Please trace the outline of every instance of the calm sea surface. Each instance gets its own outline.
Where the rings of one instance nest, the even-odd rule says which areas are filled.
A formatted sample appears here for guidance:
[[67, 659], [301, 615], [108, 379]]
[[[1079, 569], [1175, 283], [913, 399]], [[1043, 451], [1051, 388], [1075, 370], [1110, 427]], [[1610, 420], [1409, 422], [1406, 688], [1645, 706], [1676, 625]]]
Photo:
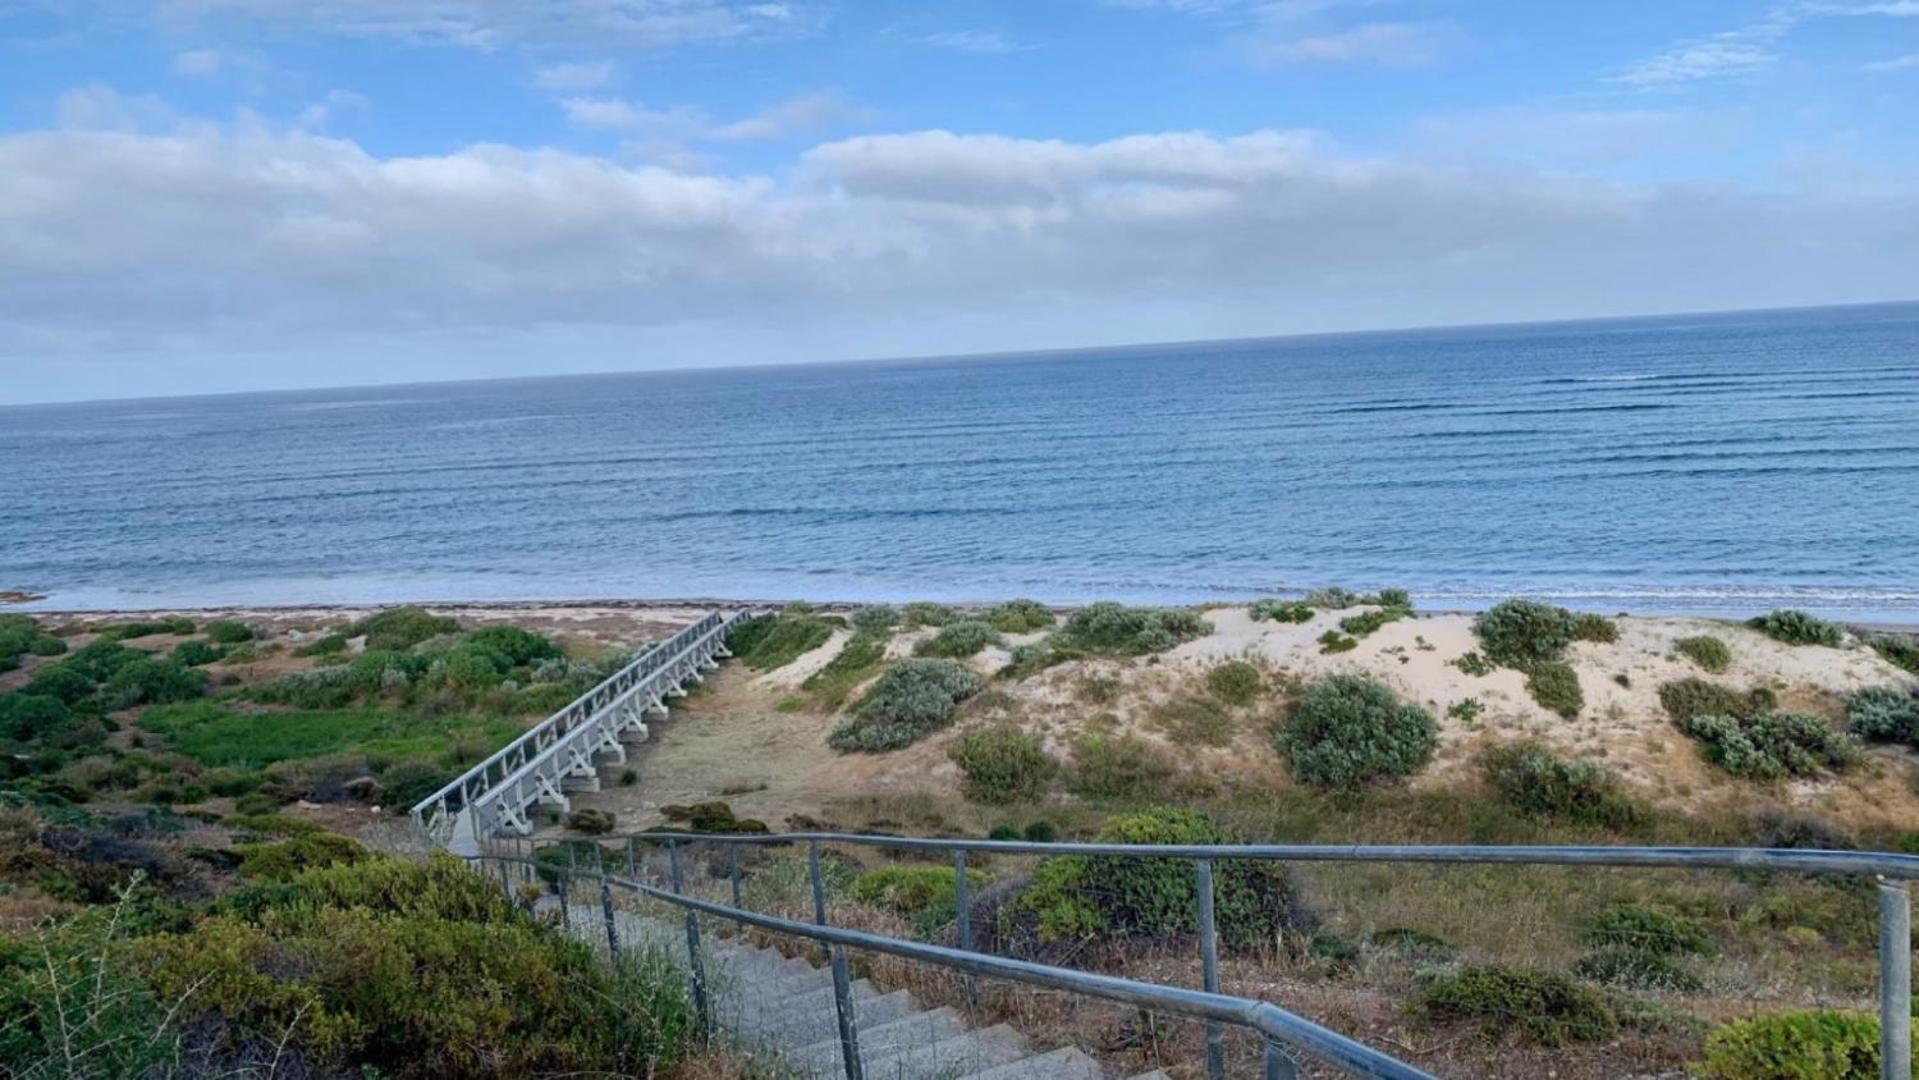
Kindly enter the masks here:
[[1204, 600], [1335, 584], [1410, 587], [1427, 607], [1471, 606], [1520, 592], [1593, 608], [1741, 613], [1786, 602], [1852, 617], [1919, 618], [1919, 303], [1859, 308], [1261, 340], [988, 358], [570, 378], [0, 409], [0, 586], [50, 592], [43, 608], [449, 599], [650, 597]]

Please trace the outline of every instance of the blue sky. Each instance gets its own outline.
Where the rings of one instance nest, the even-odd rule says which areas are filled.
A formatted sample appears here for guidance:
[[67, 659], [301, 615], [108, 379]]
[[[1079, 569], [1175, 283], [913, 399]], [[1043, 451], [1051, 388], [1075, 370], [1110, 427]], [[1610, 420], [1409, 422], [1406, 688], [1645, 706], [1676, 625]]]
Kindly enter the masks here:
[[0, 7], [0, 365], [0, 402], [737, 363], [789, 362], [1450, 323], [1911, 298], [1919, 292], [1919, 0], [1553, 4], [1459, 0], [1091, 0], [1014, 3], [737, 3], [726, 0], [163, 0], [30, 1]]

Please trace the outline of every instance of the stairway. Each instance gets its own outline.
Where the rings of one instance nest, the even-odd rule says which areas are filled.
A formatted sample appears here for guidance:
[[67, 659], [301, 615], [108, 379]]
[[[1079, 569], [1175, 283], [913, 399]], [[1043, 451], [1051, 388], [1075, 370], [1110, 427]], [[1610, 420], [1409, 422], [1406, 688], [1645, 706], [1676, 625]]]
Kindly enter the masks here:
[[[703, 932], [702, 949], [709, 1001], [716, 1028], [740, 1050], [777, 1075], [822, 1080], [844, 1076], [831, 969], [814, 967], [806, 960]], [[1104, 1071], [1093, 1059], [1073, 1046], [1042, 1052], [1032, 1048], [1021, 1034], [1004, 1024], [978, 1029], [953, 1007], [924, 1008], [905, 990], [882, 992], [863, 978], [851, 983], [864, 1076], [869, 1080], [1101, 1080]], [[685, 968], [688, 954], [683, 921], [617, 911], [615, 918], [622, 949], [656, 949]], [[575, 934], [605, 949], [603, 911], [596, 905], [571, 904], [568, 922]], [[1155, 1071], [1134, 1080], [1162, 1077]]]

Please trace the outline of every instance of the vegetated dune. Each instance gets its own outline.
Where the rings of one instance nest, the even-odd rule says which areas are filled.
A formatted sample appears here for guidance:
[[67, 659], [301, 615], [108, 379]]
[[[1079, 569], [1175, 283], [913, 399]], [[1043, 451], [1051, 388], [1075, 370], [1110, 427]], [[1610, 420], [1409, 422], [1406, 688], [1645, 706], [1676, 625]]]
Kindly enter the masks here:
[[[1908, 827], [1919, 818], [1919, 757], [1899, 747], [1872, 746], [1864, 763], [1842, 774], [1765, 785], [1738, 778], [1708, 763], [1672, 722], [1659, 700], [1660, 685], [1690, 676], [1732, 689], [1768, 688], [1783, 708], [1841, 719], [1845, 694], [1872, 685], [1914, 686], [1916, 680], [1856, 641], [1840, 647], [1786, 645], [1740, 624], [1695, 618], [1619, 617], [1616, 642], [1575, 641], [1564, 654], [1584, 690], [1584, 707], [1568, 719], [1534, 702], [1524, 673], [1503, 666], [1475, 676], [1455, 662], [1481, 648], [1469, 614], [1420, 615], [1387, 623], [1344, 652], [1324, 653], [1319, 638], [1365, 608], [1317, 611], [1305, 622], [1255, 621], [1245, 606], [1207, 610], [1211, 632], [1163, 653], [1127, 659], [1083, 659], [1062, 663], [1022, 679], [1000, 678], [963, 706], [955, 723], [903, 749], [880, 754], [839, 754], [824, 748], [825, 736], [846, 714], [807, 703], [799, 687], [844, 647], [844, 631], [784, 668], [750, 676], [728, 671], [647, 749], [639, 789], [616, 796], [623, 822], [651, 824], [659, 805], [726, 797], [743, 813], [778, 823], [791, 813], [811, 814], [833, 799], [958, 791], [959, 774], [946, 752], [959, 733], [982, 722], [1010, 722], [1031, 731], [1064, 759], [1082, 735], [1130, 733], [1167, 748], [1181, 765], [1219, 782], [1246, 788], [1294, 784], [1271, 739], [1296, 688], [1321, 676], [1349, 671], [1369, 675], [1433, 714], [1439, 730], [1434, 760], [1407, 781], [1418, 788], [1476, 783], [1475, 755], [1487, 746], [1522, 738], [1537, 739], [1569, 759], [1601, 761], [1614, 769], [1635, 793], [1666, 809], [1703, 811], [1766, 802], [1793, 804], [1852, 827]], [[1206, 673], [1229, 660], [1247, 660], [1263, 671], [1263, 692], [1249, 705], [1225, 706], [1206, 692]], [[1711, 634], [1729, 645], [1733, 659], [1723, 672], [1710, 673], [1674, 650], [1677, 640]], [[1014, 647], [1041, 636], [1025, 633], [963, 661], [984, 675], [1000, 672]], [[888, 660], [906, 657], [933, 629], [895, 633], [885, 649]]]

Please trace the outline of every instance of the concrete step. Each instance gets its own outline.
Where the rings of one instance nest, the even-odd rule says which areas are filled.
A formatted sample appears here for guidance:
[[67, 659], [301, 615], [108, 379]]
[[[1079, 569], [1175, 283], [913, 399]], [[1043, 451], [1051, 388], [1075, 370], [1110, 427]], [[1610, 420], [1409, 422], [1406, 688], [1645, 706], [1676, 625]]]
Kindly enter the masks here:
[[[906, 1046], [890, 1057], [878, 1060], [867, 1066], [865, 1074], [870, 1080], [946, 1080], [980, 1070], [1011, 1064], [1031, 1057], [1024, 1038], [1007, 1025], [1001, 1024], [987, 1029], [966, 1031], [928, 1045]], [[863, 1063], [868, 1058], [862, 1053]]]
[[[912, 1047], [929, 1045], [962, 1034], [967, 1027], [956, 1011], [949, 1007], [913, 1014], [896, 1021], [860, 1031], [858, 1037], [862, 1064], [887, 1062]], [[785, 1053], [783, 1057], [801, 1076], [826, 1077], [838, 1074], [842, 1068], [841, 1046], [836, 1036]], [[883, 1075], [869, 1071], [868, 1075], [877, 1080]]]
[[1011, 1063], [969, 1074], [964, 1080], [1103, 1080], [1103, 1071], [1095, 1060], [1076, 1047], [1064, 1047], [1045, 1054], [1033, 1055]]
[[[830, 987], [825, 995], [808, 995], [803, 998], [788, 998], [768, 1010], [744, 1012], [735, 1030], [743, 1043], [766, 1048], [805, 1046], [838, 1038], [838, 1013]], [[901, 990], [855, 1001], [856, 1026], [862, 1032], [912, 1016], [919, 1008], [908, 991]]]

